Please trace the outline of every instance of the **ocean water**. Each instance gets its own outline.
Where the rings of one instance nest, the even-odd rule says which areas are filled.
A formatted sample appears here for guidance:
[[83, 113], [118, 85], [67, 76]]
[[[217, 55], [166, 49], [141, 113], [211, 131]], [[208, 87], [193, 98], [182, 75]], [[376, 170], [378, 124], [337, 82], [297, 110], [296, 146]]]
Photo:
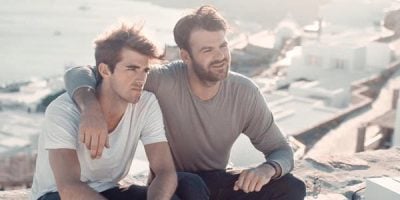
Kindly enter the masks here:
[[144, 32], [162, 48], [165, 43], [174, 45], [172, 31], [175, 23], [185, 11], [181, 9], [164, 8], [147, 2], [127, 0], [0, 0], [0, 84], [16, 81], [62, 74], [66, 66], [94, 64], [94, 57], [93, 40], [101, 33], [109, 27], [116, 24], [120, 21], [137, 22], [144, 23]]

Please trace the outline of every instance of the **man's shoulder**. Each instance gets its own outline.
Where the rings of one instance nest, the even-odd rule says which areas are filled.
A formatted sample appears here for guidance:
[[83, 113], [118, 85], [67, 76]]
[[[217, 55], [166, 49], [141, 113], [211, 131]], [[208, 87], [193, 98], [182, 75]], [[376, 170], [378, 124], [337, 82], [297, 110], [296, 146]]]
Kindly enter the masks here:
[[171, 62], [156, 66], [154, 68], [150, 73], [157, 73], [165, 75], [170, 74], [174, 74], [183, 70], [183, 68], [185, 65], [182, 60], [174, 60], [176, 61], [171, 61]]
[[45, 115], [60, 114], [60, 115], [64, 113], [71, 113], [69, 114], [79, 113], [79, 111], [77, 107], [73, 101], [67, 93], [63, 93], [51, 102], [48, 106], [45, 112]]
[[157, 101], [157, 99], [154, 93], [147, 91], [144, 90], [141, 95], [140, 99], [137, 103], [137, 106], [144, 108], [152, 105]]
[[183, 61], [181, 60], [176, 60], [172, 61], [168, 63], [163, 65], [166, 68], [170, 70], [181, 70], [185, 65]]
[[228, 78], [226, 82], [228, 85], [228, 86], [241, 89], [244, 89], [249, 90], [247, 89], [257, 90], [258, 88], [258, 87], [255, 82], [248, 77], [242, 74], [236, 72], [230, 71], [229, 74]]
[[144, 90], [142, 93], [141, 97], [139, 102], [144, 103], [148, 102], [149, 101], [153, 101], [157, 98], [156, 97], [153, 92], [148, 91]]

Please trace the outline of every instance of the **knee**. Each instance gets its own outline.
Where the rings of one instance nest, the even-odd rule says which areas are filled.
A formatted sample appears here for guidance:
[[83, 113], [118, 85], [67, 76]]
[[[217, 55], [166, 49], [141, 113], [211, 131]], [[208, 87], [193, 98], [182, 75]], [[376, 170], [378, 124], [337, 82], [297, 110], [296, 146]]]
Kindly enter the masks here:
[[294, 197], [292, 198], [295, 199], [304, 199], [304, 198], [306, 195], [306, 187], [305, 183], [301, 180], [293, 176], [292, 175], [289, 181], [288, 180], [291, 189], [290, 190], [290, 196]]
[[182, 199], [192, 200], [196, 200], [209, 199], [209, 192], [207, 187], [205, 183], [202, 179], [201, 177], [196, 174], [183, 172], [178, 172], [178, 182], [177, 195]]

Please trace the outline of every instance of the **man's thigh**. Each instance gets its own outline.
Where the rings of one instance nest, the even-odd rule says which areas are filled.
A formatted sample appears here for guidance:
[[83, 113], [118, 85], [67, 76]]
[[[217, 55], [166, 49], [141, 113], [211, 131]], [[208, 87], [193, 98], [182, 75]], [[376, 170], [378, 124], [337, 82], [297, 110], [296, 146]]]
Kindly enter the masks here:
[[229, 173], [222, 170], [207, 172], [200, 172], [199, 174], [203, 179], [206, 183], [211, 193], [211, 199], [221, 200], [225, 199], [238, 200], [261, 200], [265, 199], [276, 200], [291, 200], [304, 199], [305, 193], [305, 186], [303, 182], [292, 175], [288, 174], [278, 180], [274, 180], [264, 186], [260, 192], [256, 192], [246, 193], [240, 190], [236, 191], [233, 190], [234, 184], [240, 175], [236, 173]]
[[[138, 200], [146, 200], [147, 196], [147, 187], [144, 186], [132, 185], [130, 187], [124, 188], [115, 187], [104, 191], [100, 193], [103, 196], [107, 199], [112, 200], [133, 200], [131, 199]], [[44, 195], [37, 200], [59, 200], [61, 199], [58, 192], [52, 192]], [[172, 198], [172, 200], [181, 200], [175, 194]]]
[[[146, 200], [146, 198], [147, 188], [143, 186], [131, 185], [131, 186], [127, 188], [123, 188], [115, 187], [99, 193], [106, 198], [111, 200], [114, 199], [120, 199], [122, 200], [129, 199], [131, 200], [133, 198], [139, 200]], [[47, 193], [38, 199], [39, 200], [61, 200], [60, 196], [58, 192], [49, 192], [51, 193]]]
[[178, 186], [176, 191], [176, 195], [180, 197], [181, 199], [186, 200], [208, 200], [209, 198], [209, 192], [206, 185], [200, 176], [197, 175], [197, 174], [185, 172], [177, 172], [178, 180]]
[[[115, 187], [99, 193], [106, 198], [111, 200], [114, 199], [122, 199], [120, 200], [128, 199], [132, 199], [132, 198], [140, 200], [146, 200], [146, 198], [147, 188], [143, 186], [133, 185], [129, 186], [131, 187], [125, 188], [121, 188]], [[50, 192], [37, 199], [40, 200], [61, 200], [60, 196], [58, 192]]]
[[138, 200], [146, 200], [147, 192], [147, 187], [144, 186], [132, 185], [130, 187], [124, 188], [115, 187], [102, 192], [101, 191], [101, 195], [108, 199], [113, 200], [113, 199], [124, 200], [129, 200], [133, 199]]
[[38, 200], [59, 200], [61, 199], [58, 192], [49, 192], [51, 193], [47, 193], [40, 197]]

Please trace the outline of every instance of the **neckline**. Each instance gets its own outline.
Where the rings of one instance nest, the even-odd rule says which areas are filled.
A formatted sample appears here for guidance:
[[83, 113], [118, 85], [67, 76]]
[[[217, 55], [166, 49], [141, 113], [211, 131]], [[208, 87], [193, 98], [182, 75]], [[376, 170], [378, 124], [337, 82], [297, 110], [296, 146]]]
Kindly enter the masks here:
[[129, 112], [129, 110], [130, 112], [132, 108], [133, 110], [133, 106], [135, 106], [130, 103], [127, 104], [127, 105], [124, 113], [117, 125], [109, 134], [108, 132], [108, 136], [116, 135], [114, 134], [118, 131], [120, 131], [118, 130], [122, 128], [121, 127], [127, 116]]

